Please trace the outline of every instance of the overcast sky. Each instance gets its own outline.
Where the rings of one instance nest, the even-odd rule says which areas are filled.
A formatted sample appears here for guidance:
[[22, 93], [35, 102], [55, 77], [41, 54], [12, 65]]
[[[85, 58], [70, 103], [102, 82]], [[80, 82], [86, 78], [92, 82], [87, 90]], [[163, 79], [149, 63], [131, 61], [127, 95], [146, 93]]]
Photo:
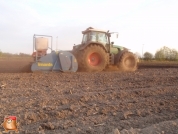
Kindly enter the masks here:
[[142, 47], [144, 52], [148, 51], [154, 54], [160, 47], [166, 46], [170, 48], [174, 48], [178, 50], [178, 0], [0, 0], [0, 50], [4, 52], [17, 53], [22, 52], [32, 54], [33, 35], [38, 34], [49, 35], [53, 36], [53, 48], [56, 49], [56, 38], [58, 35], [58, 48], [62, 50], [71, 50], [74, 44], [80, 44], [82, 37], [81, 31], [90, 26], [95, 28], [117, 32], [119, 32], [119, 39], [112, 39], [115, 43], [115, 45], [120, 45], [129, 48], [134, 52], [138, 52], [142, 55]]

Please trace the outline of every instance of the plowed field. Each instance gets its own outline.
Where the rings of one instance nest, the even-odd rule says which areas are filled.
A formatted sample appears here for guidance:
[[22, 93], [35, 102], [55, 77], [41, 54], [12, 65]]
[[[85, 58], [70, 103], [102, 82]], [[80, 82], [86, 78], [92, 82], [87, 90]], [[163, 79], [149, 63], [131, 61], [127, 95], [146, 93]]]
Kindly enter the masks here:
[[[33, 134], [37, 133], [54, 134], [82, 133], [105, 134], [111, 133], [116, 134], [166, 134], [178, 134], [178, 68], [143, 68], [136, 71], [137, 72], [126, 73], [128, 72], [123, 73], [115, 71], [110, 72], [90, 73], [79, 72], [75, 73], [21, 73], [0, 73], [0, 121], [3, 121], [4, 115], [13, 115], [17, 116], [17, 120], [20, 124], [19, 129], [20, 133]], [[0, 134], [3, 129], [4, 128], [0, 127]]]
[[33, 59], [31, 58], [10, 58], [12, 57], [8, 58], [7, 57], [3, 58], [0, 58], [0, 73], [19, 73], [30, 72], [31, 65], [33, 61]]

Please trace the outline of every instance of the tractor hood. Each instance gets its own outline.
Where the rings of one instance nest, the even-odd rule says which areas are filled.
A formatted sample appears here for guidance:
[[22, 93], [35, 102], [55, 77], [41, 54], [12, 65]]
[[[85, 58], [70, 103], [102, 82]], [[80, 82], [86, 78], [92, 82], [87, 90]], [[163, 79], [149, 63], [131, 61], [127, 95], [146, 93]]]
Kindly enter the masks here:
[[128, 48], [116, 45], [113, 45], [113, 48], [117, 48], [121, 50], [121, 51], [124, 50], [130, 50]]
[[73, 48], [73, 50], [77, 49], [82, 45], [80, 44], [76, 45], [74, 45]]
[[[128, 48], [116, 45], [113, 45], [112, 48], [116, 48], [122, 50], [120, 51], [125, 50], [130, 50]], [[77, 44], [79, 45], [74, 45], [73, 48], [73, 50], [77, 50], [80, 49], [81, 45], [82, 44]]]

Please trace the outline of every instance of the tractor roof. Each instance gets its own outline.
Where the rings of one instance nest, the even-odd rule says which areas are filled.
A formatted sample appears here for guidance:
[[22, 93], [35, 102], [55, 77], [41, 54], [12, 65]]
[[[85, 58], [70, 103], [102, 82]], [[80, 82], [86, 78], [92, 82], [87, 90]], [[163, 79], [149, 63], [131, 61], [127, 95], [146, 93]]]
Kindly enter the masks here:
[[84, 31], [82, 31], [82, 34], [84, 34], [91, 31], [94, 31], [106, 33], [108, 31], [106, 31], [99, 29], [95, 29], [91, 27], [88, 28]]

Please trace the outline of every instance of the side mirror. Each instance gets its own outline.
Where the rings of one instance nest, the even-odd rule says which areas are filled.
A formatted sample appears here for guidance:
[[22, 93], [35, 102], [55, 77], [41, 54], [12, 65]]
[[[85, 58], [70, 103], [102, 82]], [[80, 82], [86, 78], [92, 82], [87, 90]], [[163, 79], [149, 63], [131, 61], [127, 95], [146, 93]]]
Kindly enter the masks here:
[[111, 46], [113, 46], [114, 42], [111, 42]]

